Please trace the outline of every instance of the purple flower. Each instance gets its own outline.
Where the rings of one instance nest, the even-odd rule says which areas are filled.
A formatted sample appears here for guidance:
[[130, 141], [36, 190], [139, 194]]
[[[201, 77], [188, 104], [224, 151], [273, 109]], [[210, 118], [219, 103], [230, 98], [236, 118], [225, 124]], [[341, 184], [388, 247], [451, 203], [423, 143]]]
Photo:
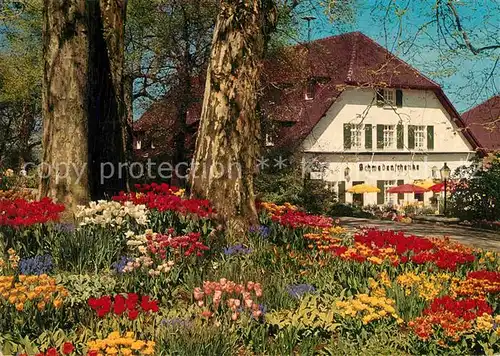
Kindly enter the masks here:
[[314, 292], [316, 290], [313, 285], [305, 284], [299, 284], [295, 285], [290, 285], [286, 287], [287, 291], [289, 295], [295, 298], [300, 298], [305, 294]]
[[248, 254], [249, 254], [253, 251], [251, 249], [246, 247], [241, 244], [236, 244], [238, 245], [230, 246], [229, 246], [223, 249], [225, 255]]
[[19, 273], [23, 275], [37, 275], [46, 274], [50, 273], [53, 267], [52, 257], [49, 255], [42, 256], [37, 256], [30, 258], [24, 258], [20, 260], [19, 265]]
[[249, 230], [250, 233], [254, 233], [264, 238], [268, 237], [270, 233], [270, 228], [264, 225], [260, 225], [256, 226], [251, 226]]
[[128, 262], [131, 262], [135, 260], [133, 259], [125, 256], [121, 256], [120, 259], [112, 264], [112, 268], [118, 273], [122, 273]]

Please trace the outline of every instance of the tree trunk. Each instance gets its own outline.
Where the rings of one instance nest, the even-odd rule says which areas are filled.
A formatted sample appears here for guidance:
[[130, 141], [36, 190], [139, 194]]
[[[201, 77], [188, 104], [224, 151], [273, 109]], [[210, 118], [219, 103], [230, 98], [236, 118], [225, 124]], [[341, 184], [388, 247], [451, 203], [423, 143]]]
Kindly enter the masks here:
[[[39, 195], [52, 197], [65, 204], [70, 212], [79, 204], [84, 204], [90, 199], [100, 198], [107, 194], [112, 194], [125, 187], [125, 176], [118, 173], [118, 162], [125, 162], [126, 132], [126, 115], [123, 85], [123, 31], [126, 0], [45, 0], [43, 34], [44, 49], [43, 110], [44, 124], [43, 147], [43, 169]], [[113, 165], [114, 176], [103, 180], [103, 168], [101, 164]]]
[[87, 94], [89, 88], [87, 77], [89, 62], [89, 52], [88, 21], [86, 7], [87, 0], [45, 0], [43, 14], [43, 35], [44, 73], [42, 91], [42, 108], [44, 120], [43, 139], [43, 161], [41, 175], [40, 192], [41, 196], [49, 196], [66, 205], [70, 212], [79, 204], [87, 203], [91, 194], [89, 183], [88, 167], [89, 157], [88, 144], [89, 114], [87, 108], [88, 99]]
[[253, 184], [256, 162], [259, 153], [260, 123], [256, 114], [257, 90], [262, 57], [269, 32], [274, 28], [276, 14], [273, 0], [226, 0], [221, 2], [221, 7], [214, 33], [211, 55], [207, 75], [203, 106], [191, 176], [192, 195], [209, 199], [217, 211], [219, 217], [226, 226], [228, 237], [232, 242], [246, 237], [249, 225], [257, 221]]
[[90, 125], [89, 147], [92, 160], [90, 166], [92, 199], [101, 199], [117, 193], [121, 190], [126, 189], [127, 175], [127, 169], [119, 169], [119, 164], [128, 161], [127, 153], [131, 135], [127, 119], [123, 80], [124, 72], [124, 26], [126, 6], [126, 0], [99, 0], [97, 1], [88, 1], [89, 16], [91, 20], [89, 30], [91, 38], [90, 47], [88, 79], [90, 84], [89, 97]]

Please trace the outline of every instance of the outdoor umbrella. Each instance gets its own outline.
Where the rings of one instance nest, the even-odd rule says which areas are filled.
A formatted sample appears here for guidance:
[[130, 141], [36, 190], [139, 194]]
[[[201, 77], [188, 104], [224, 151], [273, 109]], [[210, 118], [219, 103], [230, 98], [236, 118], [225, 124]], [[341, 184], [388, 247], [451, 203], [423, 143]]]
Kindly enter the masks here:
[[433, 179], [427, 179], [425, 180], [415, 180], [413, 183], [414, 185], [425, 188], [425, 189], [429, 189], [436, 184]]
[[387, 190], [388, 193], [424, 193], [430, 191], [427, 189], [411, 184], [404, 184], [399, 186], [393, 187]]
[[[441, 183], [437, 183], [428, 189], [436, 193], [443, 192], [444, 190], [444, 183], [442, 182]], [[456, 182], [448, 181], [447, 182], [447, 190], [449, 191], [454, 191], [457, 184]], [[459, 182], [458, 184], [460, 184]], [[463, 182], [462, 184], [464, 184]]]
[[347, 188], [347, 192], [355, 194], [372, 193], [376, 193], [380, 192], [380, 189], [374, 186], [373, 186], [366, 184], [357, 184], [359, 185], [355, 185], [348, 189]]

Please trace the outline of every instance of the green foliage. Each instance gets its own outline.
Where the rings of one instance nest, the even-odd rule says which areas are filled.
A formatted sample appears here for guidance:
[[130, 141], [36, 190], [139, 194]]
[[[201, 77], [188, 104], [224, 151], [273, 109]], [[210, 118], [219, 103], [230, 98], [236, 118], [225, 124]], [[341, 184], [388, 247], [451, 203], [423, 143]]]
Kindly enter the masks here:
[[2, 39], [0, 46], [0, 161], [8, 167], [17, 168], [21, 162], [37, 161], [37, 153], [35, 149], [39, 146], [41, 125], [41, 90], [43, 62], [42, 57], [42, 0], [28, 0], [23, 2], [22, 11], [17, 15], [0, 18], [0, 35]]
[[465, 220], [476, 222], [485, 220], [491, 222], [499, 220], [500, 214], [500, 153], [490, 154], [482, 160], [478, 159], [470, 166], [465, 166], [458, 169], [452, 178], [458, 179], [462, 178], [462, 181], [449, 196], [450, 210], [453, 215]]
[[333, 332], [341, 325], [334, 322], [334, 310], [327, 304], [332, 304], [332, 300], [333, 298], [325, 296], [320, 297], [317, 295], [306, 295], [301, 301], [299, 307], [294, 310], [282, 310], [266, 314], [266, 322], [271, 325], [275, 325], [280, 329], [291, 327], [299, 331], [312, 333], [316, 330], [320, 330], [328, 332]]
[[286, 202], [300, 206], [310, 213], [318, 214], [327, 212], [336, 200], [336, 196], [334, 192], [325, 187], [325, 182], [318, 180], [313, 180], [309, 179], [302, 174], [302, 166], [296, 162], [300, 162], [300, 158], [291, 156], [286, 152], [274, 152], [269, 158], [269, 164], [273, 165], [274, 160], [284, 157], [286, 165], [283, 169], [274, 169], [274, 167], [270, 167], [262, 171], [257, 177], [255, 181], [255, 190], [260, 200], [275, 203], [279, 205]]

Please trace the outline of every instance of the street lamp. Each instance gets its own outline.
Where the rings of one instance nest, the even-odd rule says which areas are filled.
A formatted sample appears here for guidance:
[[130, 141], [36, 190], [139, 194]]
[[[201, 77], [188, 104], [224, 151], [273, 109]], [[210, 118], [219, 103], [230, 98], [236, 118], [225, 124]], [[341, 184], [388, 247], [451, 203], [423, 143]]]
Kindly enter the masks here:
[[447, 179], [449, 178], [451, 171], [452, 170], [448, 167], [446, 162], [445, 162], [443, 167], [440, 170], [441, 179], [444, 181], [444, 209], [443, 214], [446, 215], [447, 201]]
[[312, 16], [305, 16], [301, 18], [306, 21], [307, 21], [308, 25], [308, 42], [312, 41], [311, 40], [311, 21], [317, 20], [316, 19], [316, 17]]

